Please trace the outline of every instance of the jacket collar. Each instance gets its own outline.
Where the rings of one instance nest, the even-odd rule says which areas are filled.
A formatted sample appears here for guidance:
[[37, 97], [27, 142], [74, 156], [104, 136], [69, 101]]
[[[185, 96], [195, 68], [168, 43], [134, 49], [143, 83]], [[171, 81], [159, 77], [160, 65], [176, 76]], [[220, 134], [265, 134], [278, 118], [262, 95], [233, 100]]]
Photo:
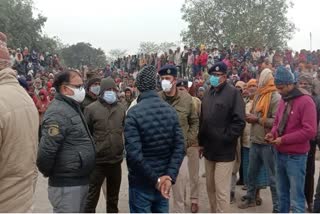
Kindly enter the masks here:
[[80, 111], [80, 104], [72, 99], [60, 93], [57, 93], [55, 97], [55, 99], [65, 102], [75, 109], [75, 110]]
[[92, 101], [96, 101], [97, 100], [97, 96], [96, 98], [92, 97], [90, 94], [89, 95], [87, 91], [85, 96], [86, 98], [91, 100]]
[[282, 96], [282, 99], [286, 102], [287, 102], [296, 98], [307, 94], [307, 91], [299, 89], [295, 87], [294, 87], [292, 91], [291, 90], [287, 96]]
[[18, 85], [18, 79], [17, 81], [16, 75], [14, 70], [10, 68], [6, 68], [2, 70], [0, 70], [0, 85], [2, 84], [13, 83], [17, 83]]
[[216, 94], [214, 93], [219, 93], [225, 88], [227, 84], [230, 84], [226, 81], [217, 87], [215, 87], [211, 86], [210, 90], [211, 94], [213, 93]]
[[153, 97], [159, 97], [156, 91], [154, 90], [151, 90], [144, 92], [140, 94], [137, 100], [137, 102], [138, 104], [141, 100], [146, 99]]
[[110, 107], [111, 108], [117, 106], [119, 102], [119, 100], [118, 100], [112, 104], [111, 105], [104, 101], [105, 100], [101, 97], [98, 97], [99, 102], [104, 106]]

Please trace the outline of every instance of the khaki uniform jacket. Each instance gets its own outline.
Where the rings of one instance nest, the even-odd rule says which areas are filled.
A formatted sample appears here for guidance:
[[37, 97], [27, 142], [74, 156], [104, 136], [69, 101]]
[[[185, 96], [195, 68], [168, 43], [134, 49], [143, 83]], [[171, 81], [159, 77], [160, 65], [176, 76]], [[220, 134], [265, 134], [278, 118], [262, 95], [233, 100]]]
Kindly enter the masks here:
[[123, 138], [124, 125], [125, 113], [125, 109], [121, 103], [117, 103], [112, 105], [108, 105], [103, 101], [99, 98], [97, 101], [85, 108], [84, 113], [88, 126], [93, 136], [96, 146], [96, 161], [98, 164], [102, 164], [106, 163], [111, 164], [122, 162], [123, 158], [124, 145]]
[[31, 211], [32, 203], [34, 192], [34, 183], [36, 168], [36, 162], [38, 143], [39, 115], [37, 110], [33, 101], [26, 91], [20, 86], [15, 76], [15, 72], [9, 67], [0, 71], [0, 213], [10, 212], [21, 213]]
[[182, 91], [177, 90], [177, 94], [172, 98], [167, 98], [163, 91], [159, 92], [159, 96], [169, 104], [177, 111], [179, 119], [179, 122], [184, 134], [186, 148], [189, 148], [190, 146], [194, 146], [198, 145], [198, 141], [197, 137], [199, 128], [199, 117], [191, 95], [185, 92], [180, 92]]

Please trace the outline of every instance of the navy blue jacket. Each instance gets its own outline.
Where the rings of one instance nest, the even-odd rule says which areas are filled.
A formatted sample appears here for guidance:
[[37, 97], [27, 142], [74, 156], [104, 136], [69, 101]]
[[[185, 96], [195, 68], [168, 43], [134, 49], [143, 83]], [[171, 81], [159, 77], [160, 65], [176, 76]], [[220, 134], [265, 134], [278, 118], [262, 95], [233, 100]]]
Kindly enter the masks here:
[[178, 117], [174, 108], [173, 108], [159, 97], [156, 91], [148, 91], [141, 94], [138, 99], [138, 103], [129, 110], [125, 122], [125, 129], [124, 133], [125, 137], [125, 144], [127, 159], [126, 157], [129, 174], [129, 184], [132, 186], [137, 186], [154, 187], [157, 183], [158, 178], [164, 175], [167, 175], [171, 177], [174, 184], [180, 167], [185, 154], [184, 149], [185, 147], [183, 133], [180, 127]]

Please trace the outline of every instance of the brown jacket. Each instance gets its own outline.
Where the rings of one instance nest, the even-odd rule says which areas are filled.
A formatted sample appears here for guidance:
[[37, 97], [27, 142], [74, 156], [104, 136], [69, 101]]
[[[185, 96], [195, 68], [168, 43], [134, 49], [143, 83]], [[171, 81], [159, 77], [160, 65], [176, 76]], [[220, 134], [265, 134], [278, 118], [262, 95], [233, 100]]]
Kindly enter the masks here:
[[177, 90], [177, 94], [171, 99], [167, 98], [163, 91], [159, 92], [160, 97], [174, 108], [175, 108], [177, 113], [178, 113], [180, 125], [183, 131], [184, 136], [186, 145], [186, 148], [198, 145], [198, 141], [197, 137], [199, 128], [199, 117], [191, 95], [185, 92], [184, 92]]
[[30, 212], [31, 210], [34, 191], [33, 192], [36, 167], [36, 162], [38, 142], [39, 117], [38, 112], [33, 101], [26, 91], [19, 85], [14, 72], [10, 67], [0, 71], [0, 157], [0, 213], [11, 212]]
[[125, 114], [125, 110], [122, 104], [118, 103], [111, 105], [106, 104], [100, 97], [97, 101], [85, 108], [84, 113], [88, 126], [91, 132], [96, 144], [96, 162], [100, 164], [108, 163], [109, 164], [113, 164], [121, 162], [123, 159], [123, 155], [124, 147], [123, 138], [122, 134], [123, 134]]

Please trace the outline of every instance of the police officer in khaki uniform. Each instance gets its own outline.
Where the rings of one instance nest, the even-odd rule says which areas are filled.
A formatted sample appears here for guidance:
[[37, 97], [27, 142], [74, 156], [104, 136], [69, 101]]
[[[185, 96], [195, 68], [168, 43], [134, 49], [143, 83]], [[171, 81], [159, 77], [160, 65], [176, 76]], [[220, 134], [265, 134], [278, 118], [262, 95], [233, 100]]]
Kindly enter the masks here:
[[[187, 152], [188, 148], [197, 143], [197, 135], [199, 127], [199, 118], [194, 104], [193, 103], [192, 97], [190, 94], [177, 90], [177, 70], [175, 66], [171, 65], [165, 65], [159, 70], [159, 74], [161, 77], [161, 84], [163, 91], [159, 92], [159, 96], [174, 108], [176, 109], [179, 119], [180, 125], [183, 131], [185, 142], [186, 150]], [[173, 212], [185, 212], [184, 208], [185, 202], [185, 198], [184, 196], [187, 183], [188, 169], [188, 163], [187, 156], [185, 156], [178, 175], [176, 183], [173, 187], [173, 197], [174, 199]], [[192, 210], [197, 212], [197, 209]]]
[[[191, 146], [187, 148], [188, 168], [189, 172], [190, 190], [191, 211], [192, 213], [196, 213], [198, 212], [198, 208], [199, 186], [199, 160], [200, 162], [199, 153], [199, 146], [198, 141], [194, 142], [193, 142]], [[191, 95], [190, 90], [189, 83], [191, 83], [187, 80], [178, 80], [177, 83], [177, 89], [182, 92], [188, 93]], [[201, 101], [199, 98], [192, 96], [192, 100], [196, 110], [198, 117], [200, 117], [201, 105]]]

